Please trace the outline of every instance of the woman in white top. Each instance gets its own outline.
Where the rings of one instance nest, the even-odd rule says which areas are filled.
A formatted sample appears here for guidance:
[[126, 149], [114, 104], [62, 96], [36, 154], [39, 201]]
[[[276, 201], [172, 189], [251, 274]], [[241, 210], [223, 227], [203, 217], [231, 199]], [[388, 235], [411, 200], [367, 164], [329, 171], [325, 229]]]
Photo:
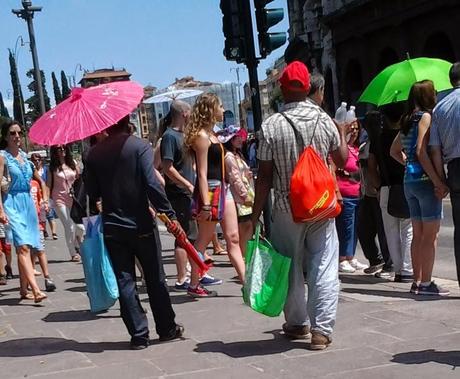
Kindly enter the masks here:
[[67, 247], [72, 261], [76, 262], [80, 262], [80, 256], [75, 246], [75, 226], [70, 216], [73, 200], [73, 185], [79, 173], [76, 163], [73, 158], [69, 145], [57, 145], [50, 148], [50, 157], [49, 174], [47, 177], [47, 185], [50, 190], [50, 197], [53, 201], [56, 212], [64, 228]]

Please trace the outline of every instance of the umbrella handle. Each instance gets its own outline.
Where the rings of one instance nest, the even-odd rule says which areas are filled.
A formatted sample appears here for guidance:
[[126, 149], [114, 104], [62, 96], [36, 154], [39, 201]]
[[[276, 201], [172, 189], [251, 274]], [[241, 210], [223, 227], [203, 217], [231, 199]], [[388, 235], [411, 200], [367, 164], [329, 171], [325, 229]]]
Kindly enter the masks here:
[[157, 213], [157, 217], [164, 223], [167, 224], [171, 223], [171, 221], [167, 215], [163, 213], [159, 213], [158, 215]]

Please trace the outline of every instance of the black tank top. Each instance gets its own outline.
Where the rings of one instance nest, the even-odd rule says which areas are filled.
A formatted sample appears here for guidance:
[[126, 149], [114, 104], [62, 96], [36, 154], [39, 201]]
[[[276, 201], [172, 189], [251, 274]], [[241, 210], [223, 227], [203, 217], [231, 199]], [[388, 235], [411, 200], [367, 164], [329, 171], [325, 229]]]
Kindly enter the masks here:
[[213, 179], [223, 181], [223, 174], [222, 170], [223, 162], [222, 163], [223, 155], [223, 146], [219, 143], [211, 143], [208, 150], [208, 156], [207, 179]]

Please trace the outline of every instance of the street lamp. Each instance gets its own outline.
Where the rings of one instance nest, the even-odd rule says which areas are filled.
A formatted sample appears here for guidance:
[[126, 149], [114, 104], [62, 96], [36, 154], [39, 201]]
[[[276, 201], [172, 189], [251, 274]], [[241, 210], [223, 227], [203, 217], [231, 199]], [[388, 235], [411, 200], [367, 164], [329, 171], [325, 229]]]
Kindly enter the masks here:
[[29, 35], [30, 45], [32, 56], [34, 68], [34, 73], [35, 79], [37, 86], [40, 109], [40, 113], [43, 114], [46, 112], [42, 79], [40, 70], [39, 65], [38, 56], [36, 47], [35, 36], [33, 25], [33, 21], [34, 13], [42, 11], [42, 7], [38, 6], [32, 6], [32, 0], [22, 0], [23, 9], [13, 9], [12, 12], [14, 14], [19, 18], [23, 19], [27, 22]]
[[[18, 58], [20, 49], [18, 48], [25, 46], [26, 42], [24, 42], [22, 35], [19, 35], [16, 40], [15, 45], [15, 47], [13, 51], [13, 55], [15, 59], [16, 65], [18, 65]], [[18, 47], [18, 43], [20, 42], [20, 44]]]
[[77, 64], [76, 65], [74, 70], [73, 81], [73, 87], [76, 87], [76, 76], [77, 68], [80, 72], [85, 71], [81, 64], [79, 63]]

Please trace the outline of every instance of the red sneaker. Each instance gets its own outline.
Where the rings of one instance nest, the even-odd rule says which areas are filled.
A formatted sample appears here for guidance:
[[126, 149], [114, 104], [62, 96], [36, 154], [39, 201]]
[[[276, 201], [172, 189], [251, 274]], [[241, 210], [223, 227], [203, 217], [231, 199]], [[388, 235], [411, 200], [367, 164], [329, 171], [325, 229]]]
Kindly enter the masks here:
[[188, 295], [189, 295], [194, 298], [199, 298], [214, 297], [218, 296], [216, 291], [210, 291], [204, 287], [200, 285], [199, 285], [195, 288], [189, 287], [188, 290]]

